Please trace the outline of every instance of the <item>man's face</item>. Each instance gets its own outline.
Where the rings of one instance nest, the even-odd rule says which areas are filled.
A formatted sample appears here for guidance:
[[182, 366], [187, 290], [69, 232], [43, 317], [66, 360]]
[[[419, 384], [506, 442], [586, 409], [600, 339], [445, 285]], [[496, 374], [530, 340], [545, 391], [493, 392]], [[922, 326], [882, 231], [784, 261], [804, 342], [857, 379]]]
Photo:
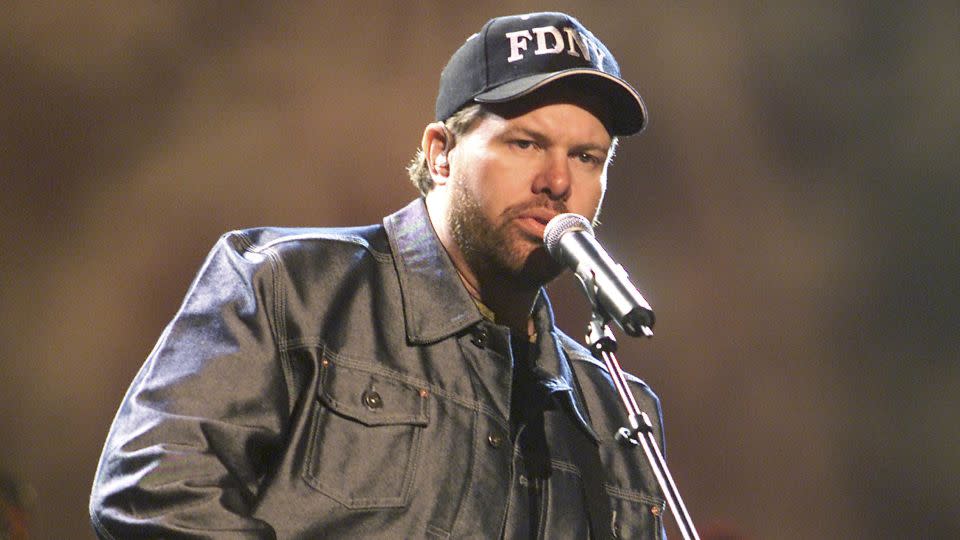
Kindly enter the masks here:
[[486, 116], [471, 130], [460, 137], [450, 153], [451, 168], [448, 225], [465, 261], [475, 273], [511, 276], [531, 285], [539, 285], [550, 281], [562, 270], [543, 249], [543, 232], [548, 221], [559, 213], [574, 212], [593, 220], [599, 210], [606, 184], [606, 174], [611, 138], [603, 124], [593, 113], [580, 105], [553, 99], [546, 104], [499, 110]]

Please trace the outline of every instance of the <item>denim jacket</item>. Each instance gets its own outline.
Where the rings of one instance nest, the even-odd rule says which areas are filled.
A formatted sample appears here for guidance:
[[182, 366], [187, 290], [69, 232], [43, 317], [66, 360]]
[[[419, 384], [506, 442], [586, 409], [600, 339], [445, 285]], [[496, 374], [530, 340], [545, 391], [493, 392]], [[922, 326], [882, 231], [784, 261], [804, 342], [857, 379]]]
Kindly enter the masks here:
[[[542, 290], [534, 312], [536, 377], [552, 405], [543, 414], [545, 478], [534, 482], [519, 446], [523, 436], [510, 437], [512, 358], [508, 329], [482, 318], [432, 228], [421, 198], [374, 226], [337, 229], [253, 229], [225, 234], [209, 255], [180, 308], [130, 386], [110, 430], [93, 485], [89, 511], [96, 533], [103, 538], [530, 538], [588, 538], [582, 466], [574, 448], [598, 448], [613, 532], [621, 538], [661, 538], [664, 503], [641, 450], [615, 442], [613, 435], [627, 421], [607, 372], [584, 348], [555, 328], [551, 308]], [[659, 401], [643, 381], [629, 378], [635, 397], [653, 421], [656, 439], [663, 445]]]

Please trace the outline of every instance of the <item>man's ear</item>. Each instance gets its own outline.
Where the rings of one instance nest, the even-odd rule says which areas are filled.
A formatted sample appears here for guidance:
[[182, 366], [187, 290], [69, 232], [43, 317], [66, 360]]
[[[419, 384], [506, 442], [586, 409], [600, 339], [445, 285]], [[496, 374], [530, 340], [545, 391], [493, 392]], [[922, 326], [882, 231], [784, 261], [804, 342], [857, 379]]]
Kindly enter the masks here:
[[421, 144], [430, 173], [433, 179], [436, 184], [445, 184], [450, 173], [450, 168], [447, 155], [447, 151], [452, 145], [450, 140], [452, 136], [442, 122], [435, 122], [426, 126], [423, 136]]

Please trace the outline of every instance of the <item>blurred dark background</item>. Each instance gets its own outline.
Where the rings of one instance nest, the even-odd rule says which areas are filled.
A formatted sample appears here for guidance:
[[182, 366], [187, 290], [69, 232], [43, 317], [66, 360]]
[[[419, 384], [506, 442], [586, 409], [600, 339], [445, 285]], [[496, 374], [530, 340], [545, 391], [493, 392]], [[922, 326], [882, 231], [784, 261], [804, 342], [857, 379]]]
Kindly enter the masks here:
[[[0, 469], [29, 494], [29, 522], [36, 538], [91, 538], [86, 511], [88, 492], [104, 437], [124, 391], [175, 310], [209, 248], [225, 230], [258, 225], [315, 226], [373, 223], [417, 195], [403, 173], [432, 114], [439, 72], [454, 49], [492, 15], [552, 8], [574, 13], [609, 46], [652, 110], [647, 132], [622, 142], [613, 170], [599, 237], [636, 280], [658, 313], [657, 336], [651, 341], [621, 340], [621, 363], [648, 381], [663, 399], [669, 463], [697, 526], [757, 538], [960, 538], [959, 313], [960, 8], [955, 2], [741, 3], [531, 2], [411, 3], [112, 2], [12, 3], [0, 17], [0, 250], [0, 442]], [[567, 275], [551, 287], [562, 326], [579, 337], [589, 308]]]

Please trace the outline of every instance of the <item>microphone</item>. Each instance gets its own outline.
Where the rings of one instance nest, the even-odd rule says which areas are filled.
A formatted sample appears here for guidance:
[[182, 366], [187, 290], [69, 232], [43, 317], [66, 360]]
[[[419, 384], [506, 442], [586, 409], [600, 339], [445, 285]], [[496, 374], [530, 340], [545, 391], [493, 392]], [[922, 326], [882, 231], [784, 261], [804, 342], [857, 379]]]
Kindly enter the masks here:
[[545, 248], [557, 262], [571, 269], [584, 287], [587, 294], [596, 308], [602, 309], [603, 313], [613, 319], [628, 335], [651, 337], [655, 318], [651, 307], [632, 283], [623, 267], [612, 260], [595, 238], [592, 226], [585, 217], [573, 213], [563, 213], [552, 218], [546, 226], [544, 233]]

